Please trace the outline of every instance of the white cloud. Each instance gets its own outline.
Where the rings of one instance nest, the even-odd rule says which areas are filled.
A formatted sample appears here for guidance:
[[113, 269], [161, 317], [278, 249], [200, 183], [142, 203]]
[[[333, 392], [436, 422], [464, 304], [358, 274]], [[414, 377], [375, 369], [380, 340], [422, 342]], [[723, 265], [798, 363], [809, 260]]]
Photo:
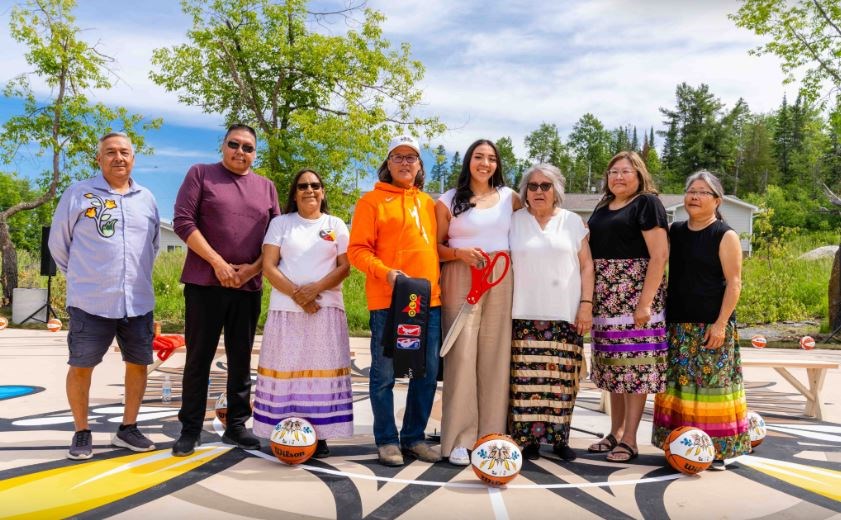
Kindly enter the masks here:
[[[592, 112], [610, 128], [631, 123], [641, 129], [661, 125], [660, 106], [673, 106], [675, 85], [683, 81], [695, 85], [704, 82], [729, 107], [743, 96], [754, 111], [770, 111], [778, 105], [785, 89], [775, 57], [755, 58], [746, 53], [761, 41], [748, 31], [738, 29], [726, 16], [739, 6], [730, 0], [709, 0], [702, 2], [595, 0], [590, 2], [513, 0], [492, 2], [437, 0], [370, 0], [367, 4], [388, 16], [382, 28], [395, 47], [405, 40], [425, 66], [424, 101], [418, 113], [439, 115], [452, 129], [438, 140], [451, 152], [465, 149], [475, 138], [510, 136], [522, 154], [524, 136], [544, 121], [556, 123], [565, 134], [582, 114]], [[152, 50], [185, 42], [189, 21], [180, 11], [176, 2], [147, 0], [142, 7], [116, 0], [108, 12], [138, 13], [117, 22], [97, 11], [85, 11], [80, 17], [80, 26], [92, 28], [85, 34], [100, 41], [104, 51], [118, 58], [114, 68], [120, 79], [112, 90], [95, 93], [99, 101], [126, 106], [149, 117], [164, 117], [166, 123], [196, 127], [219, 127], [223, 119], [217, 114], [203, 114], [199, 108], [180, 104], [175, 94], [166, 92], [148, 79]], [[0, 68], [9, 77], [25, 69], [20, 50], [5, 31], [0, 31], [0, 46], [19, 51], [2, 53]], [[341, 21], [322, 29], [339, 34], [348, 28]], [[320, 3], [327, 5], [344, 2], [332, 0]], [[0, 24], [8, 24], [5, 14]]]

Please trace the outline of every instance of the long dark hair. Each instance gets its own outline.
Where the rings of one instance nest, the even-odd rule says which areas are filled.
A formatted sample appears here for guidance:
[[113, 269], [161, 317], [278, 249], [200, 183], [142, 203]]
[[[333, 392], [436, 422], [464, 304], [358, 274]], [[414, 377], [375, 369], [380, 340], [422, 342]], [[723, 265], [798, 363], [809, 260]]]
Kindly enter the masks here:
[[317, 177], [322, 186], [322, 191], [323, 195], [320, 206], [320, 211], [325, 214], [329, 214], [326, 193], [326, 187], [320, 175], [314, 170], [305, 168], [298, 171], [291, 182], [286, 205], [283, 210], [284, 214], [289, 213], [297, 213], [298, 209], [296, 198], [297, 189], [297, 185], [301, 177], [306, 173], [311, 173]]
[[452, 202], [451, 211], [453, 216], [455, 217], [475, 206], [470, 200], [474, 195], [470, 186], [471, 175], [470, 172], [470, 165], [474, 151], [479, 146], [484, 144], [490, 146], [493, 150], [497, 158], [496, 168], [489, 182], [490, 186], [494, 188], [498, 187], [505, 186], [504, 178], [502, 173], [504, 170], [500, 155], [496, 146], [492, 141], [485, 139], [479, 139], [470, 145], [464, 156], [461, 170], [457, 182], [456, 192]]
[[636, 172], [638, 180], [638, 188], [635, 195], [647, 193], [657, 195], [658, 191], [644, 162], [636, 152], [632, 151], [621, 151], [610, 160], [604, 173], [603, 188], [603, 195], [596, 207], [597, 209], [607, 205], [615, 199], [615, 195], [610, 191], [608, 180], [609, 172], [615, 163], [623, 159], [628, 160]]

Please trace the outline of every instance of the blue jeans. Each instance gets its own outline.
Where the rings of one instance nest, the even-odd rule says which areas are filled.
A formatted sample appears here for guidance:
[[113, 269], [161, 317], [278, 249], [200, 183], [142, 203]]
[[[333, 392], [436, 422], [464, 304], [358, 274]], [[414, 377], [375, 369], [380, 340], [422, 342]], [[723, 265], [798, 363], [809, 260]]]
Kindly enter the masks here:
[[409, 447], [425, 439], [425, 430], [431, 411], [437, 386], [437, 376], [439, 364], [439, 353], [441, 337], [441, 307], [430, 308], [427, 335], [425, 376], [421, 379], [414, 378], [410, 380], [405, 412], [399, 438], [394, 413], [393, 389], [395, 381], [392, 359], [384, 356], [380, 345], [388, 312], [386, 309], [370, 311], [371, 349], [372, 360], [369, 375], [369, 385], [370, 399], [374, 417], [373, 431], [376, 445], [381, 446], [392, 444], [399, 444], [403, 447]]

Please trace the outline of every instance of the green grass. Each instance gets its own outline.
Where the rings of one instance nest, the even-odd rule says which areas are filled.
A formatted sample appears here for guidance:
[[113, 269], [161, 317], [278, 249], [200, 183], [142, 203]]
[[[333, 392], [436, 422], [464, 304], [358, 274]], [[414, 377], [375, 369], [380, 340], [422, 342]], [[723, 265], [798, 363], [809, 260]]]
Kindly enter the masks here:
[[782, 251], [769, 260], [760, 253], [744, 260], [742, 276], [742, 294], [736, 311], [739, 322], [748, 324], [815, 319], [826, 321], [828, 310], [828, 284], [832, 263], [832, 258], [817, 260], [798, 260], [800, 255], [819, 246], [837, 244], [835, 233], [822, 232], [797, 235], [789, 240]]
[[[823, 245], [838, 244], [837, 232], [804, 233], [790, 238], [783, 249], [772, 257], [770, 262], [760, 253], [744, 260], [742, 277], [743, 289], [737, 312], [739, 322], [750, 324], [817, 319], [823, 323], [823, 332], [827, 332], [828, 282], [833, 259], [811, 261], [797, 260], [802, 253]], [[153, 280], [156, 297], [156, 319], [160, 321], [164, 332], [183, 332], [184, 307], [183, 286], [179, 281], [185, 253], [178, 251], [161, 254], [155, 262]], [[344, 281], [343, 290], [349, 329], [352, 335], [369, 335], [368, 314], [364, 289], [364, 275], [352, 268], [351, 275]], [[46, 278], [39, 276], [39, 258], [22, 250], [19, 254], [19, 287], [46, 287]], [[52, 303], [62, 320], [66, 320], [65, 305], [65, 279], [60, 273], [52, 281]], [[260, 333], [268, 310], [269, 284], [264, 283], [262, 314], [259, 324]]]

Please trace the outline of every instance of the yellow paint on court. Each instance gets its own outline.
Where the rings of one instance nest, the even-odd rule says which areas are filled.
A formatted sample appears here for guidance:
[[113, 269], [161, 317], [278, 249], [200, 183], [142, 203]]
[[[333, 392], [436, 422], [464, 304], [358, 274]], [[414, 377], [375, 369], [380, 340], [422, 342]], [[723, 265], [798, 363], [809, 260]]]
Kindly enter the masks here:
[[841, 472], [823, 468], [753, 456], [743, 456], [739, 461], [761, 472], [793, 485], [824, 496], [833, 500], [841, 502]]
[[187, 457], [173, 457], [169, 449], [88, 462], [25, 475], [0, 482], [0, 518], [67, 518], [112, 503], [182, 475], [216, 458], [230, 450], [231, 446], [206, 446], [197, 448], [194, 454]]

